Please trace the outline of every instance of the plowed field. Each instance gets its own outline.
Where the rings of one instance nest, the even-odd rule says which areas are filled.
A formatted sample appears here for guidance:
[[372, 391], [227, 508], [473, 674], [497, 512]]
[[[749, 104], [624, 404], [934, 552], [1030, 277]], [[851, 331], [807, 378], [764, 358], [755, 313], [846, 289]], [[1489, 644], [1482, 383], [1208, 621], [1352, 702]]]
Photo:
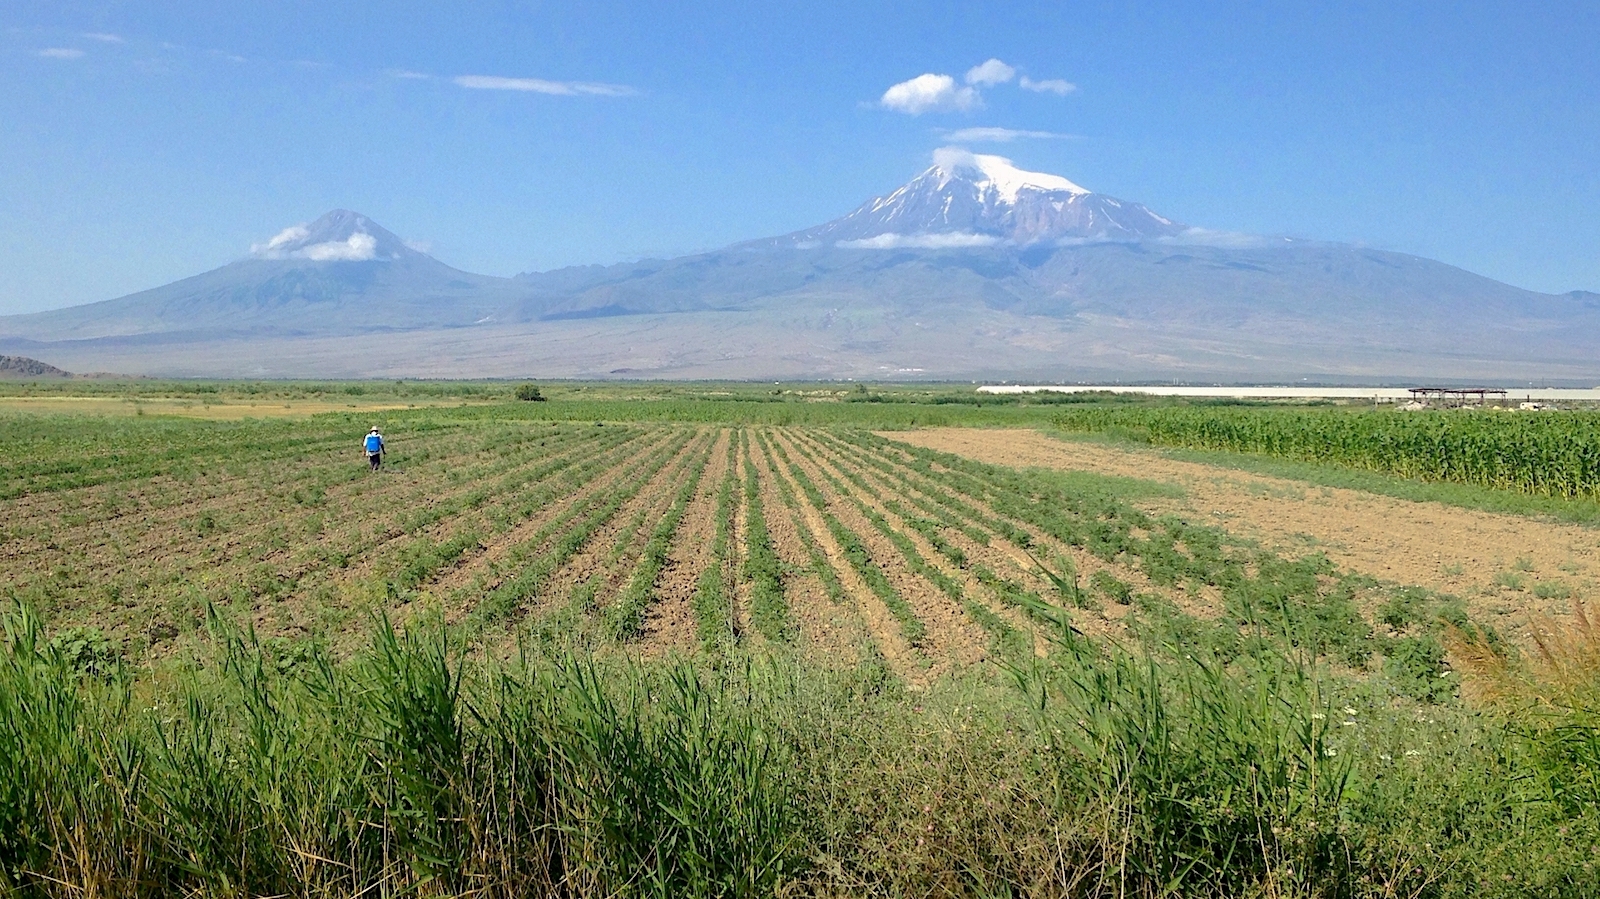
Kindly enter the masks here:
[[[216, 609], [250, 623], [260, 637], [338, 643], [365, 631], [376, 613], [404, 619], [433, 611], [483, 646], [507, 646], [526, 637], [590, 647], [623, 646], [651, 655], [770, 645], [844, 667], [879, 658], [913, 686], [997, 656], [1043, 652], [1037, 629], [1069, 626], [1090, 637], [1194, 640], [1198, 623], [1251, 617], [1240, 604], [1253, 590], [1311, 608], [1334, 603], [1365, 636], [1340, 651], [1363, 665], [1378, 634], [1370, 624], [1405, 586], [1334, 546], [1334, 564], [1289, 540], [1265, 540], [1254, 520], [1232, 533], [1183, 497], [1186, 489], [1210, 498], [1202, 484], [1176, 488], [1125, 476], [1140, 468], [1097, 466], [1122, 477], [1059, 477], [974, 461], [1054, 464], [1051, 445], [1025, 435], [954, 431], [879, 435], [849, 428], [461, 421], [394, 436], [389, 466], [370, 475], [345, 437], [309, 426], [254, 453], [229, 455], [190, 445], [79, 463], [72, 474], [12, 471], [3, 546], [3, 589], [65, 626], [92, 625], [106, 629], [134, 656], [158, 657], [180, 646]], [[1393, 634], [1404, 635], [1409, 622], [1391, 614]], [[1426, 588], [1451, 585], [1411, 571]]]

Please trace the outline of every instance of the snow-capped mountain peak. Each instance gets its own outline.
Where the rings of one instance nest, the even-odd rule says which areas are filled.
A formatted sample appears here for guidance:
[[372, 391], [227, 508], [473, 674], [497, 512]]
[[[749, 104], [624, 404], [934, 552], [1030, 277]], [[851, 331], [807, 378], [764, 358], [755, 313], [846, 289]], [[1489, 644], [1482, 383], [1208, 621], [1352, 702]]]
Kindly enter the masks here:
[[932, 166], [892, 193], [869, 201], [841, 219], [764, 243], [777, 246], [810, 247], [830, 245], [848, 248], [879, 248], [904, 247], [945, 248], [1052, 242], [1136, 241], [1173, 237], [1187, 228], [1138, 204], [1090, 191], [1059, 175], [1027, 171], [1003, 157], [979, 154], [951, 146], [934, 152]]
[[1060, 191], [1075, 195], [1088, 195], [1090, 191], [1058, 175], [1025, 171], [1014, 166], [1008, 158], [992, 155], [974, 154], [959, 148], [946, 147], [934, 152], [934, 167], [928, 172], [946, 183], [956, 180], [966, 180], [981, 189], [993, 188], [1003, 202], [1015, 204], [1021, 190], [1028, 189], [1045, 192]]

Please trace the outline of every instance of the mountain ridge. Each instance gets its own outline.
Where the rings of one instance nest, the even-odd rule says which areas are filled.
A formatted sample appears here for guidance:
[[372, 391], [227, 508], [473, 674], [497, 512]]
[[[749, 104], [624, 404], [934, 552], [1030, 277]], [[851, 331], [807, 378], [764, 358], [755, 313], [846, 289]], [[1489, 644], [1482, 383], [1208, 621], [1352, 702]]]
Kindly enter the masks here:
[[1225, 246], [1140, 204], [1097, 193], [1060, 176], [1026, 171], [1004, 158], [947, 149], [909, 183], [814, 228], [689, 256], [494, 277], [460, 271], [422, 252], [360, 213], [339, 209], [252, 246], [248, 256], [203, 274], [114, 300], [0, 320], [0, 351], [45, 355], [76, 369], [201, 375], [446, 376], [868, 377], [910, 372], [919, 377], [1168, 377], [1229, 378], [1361, 376], [1600, 378], [1600, 293], [1538, 294], [1421, 257], [1326, 242], [1280, 239]]

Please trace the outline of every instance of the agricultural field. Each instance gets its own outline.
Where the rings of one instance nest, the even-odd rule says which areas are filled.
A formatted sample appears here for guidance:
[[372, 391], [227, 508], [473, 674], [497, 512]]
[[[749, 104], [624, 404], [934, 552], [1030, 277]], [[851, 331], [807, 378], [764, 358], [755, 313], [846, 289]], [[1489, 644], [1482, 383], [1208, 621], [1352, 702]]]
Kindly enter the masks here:
[[1080, 407], [1058, 413], [1056, 423], [1066, 429], [1114, 434], [1160, 445], [1246, 452], [1385, 472], [1423, 480], [1462, 483], [1567, 499], [1600, 495], [1600, 413], [1589, 411], [1529, 413], [1495, 409], [1464, 409], [1407, 414], [1336, 407], [1316, 409], [1297, 407], [1148, 404], [1135, 407]]
[[[0, 609], [7, 627], [0, 682], [0, 852], [0, 891], [26, 895], [463, 894], [1293, 896], [1594, 895], [1600, 856], [1600, 748], [1593, 669], [1600, 643], [1584, 615], [1595, 530], [1506, 515], [1507, 527], [1564, 528], [1562, 559], [1531, 553], [1473, 580], [1453, 562], [1385, 570], [1351, 547], [1275, 530], [1273, 487], [1248, 486], [1259, 505], [1222, 506], [1215, 479], [1168, 477], [1162, 456], [995, 427], [1049, 428], [1062, 412], [1051, 404], [967, 404], [849, 389], [571, 386], [546, 389], [547, 402], [512, 402], [509, 386], [405, 405], [262, 417], [0, 411]], [[368, 473], [358, 439], [376, 421], [390, 441], [384, 470]]]

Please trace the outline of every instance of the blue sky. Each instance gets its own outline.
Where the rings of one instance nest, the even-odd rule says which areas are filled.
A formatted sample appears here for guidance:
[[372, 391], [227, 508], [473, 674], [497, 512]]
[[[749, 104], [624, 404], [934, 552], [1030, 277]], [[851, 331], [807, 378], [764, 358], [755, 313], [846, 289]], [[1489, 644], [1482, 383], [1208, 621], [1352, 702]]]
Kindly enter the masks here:
[[[101, 2], [10, 0], [0, 14], [0, 313], [28, 311], [115, 297], [222, 265], [281, 230], [339, 206], [359, 210], [458, 268], [493, 274], [688, 252], [819, 224], [913, 177], [940, 146], [959, 142], [1210, 229], [1349, 241], [1437, 258], [1521, 286], [1548, 291], [1600, 288], [1600, 4], [1589, 3], [806, 3], [641, 3]], [[899, 94], [899, 110], [882, 102], [890, 87], [925, 74], [951, 76], [947, 92]], [[967, 72], [993, 58], [1015, 71], [1003, 82], [993, 67], [969, 86]], [[999, 143], [975, 128], [1045, 133]]]

